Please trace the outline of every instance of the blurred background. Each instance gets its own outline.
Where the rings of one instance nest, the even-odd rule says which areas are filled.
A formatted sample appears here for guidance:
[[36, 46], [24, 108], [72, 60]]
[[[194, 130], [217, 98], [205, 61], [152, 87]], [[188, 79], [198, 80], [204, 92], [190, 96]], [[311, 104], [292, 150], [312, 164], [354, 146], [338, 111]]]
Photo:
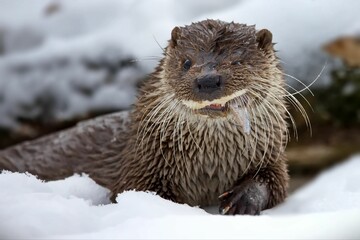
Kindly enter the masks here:
[[287, 76], [288, 90], [293, 93], [303, 105], [311, 121], [310, 129], [300, 112], [289, 103], [290, 110], [296, 122], [298, 135], [293, 134], [287, 149], [291, 179], [291, 191], [305, 183], [322, 170], [360, 151], [360, 0], [309, 0], [297, 1], [269, 0], [210, 0], [204, 1], [182, 0], [75, 0], [0, 0], [0, 149], [62, 129], [69, 128], [79, 121], [100, 115], [129, 108], [135, 100], [138, 86], [154, 68], [162, 53], [161, 47], [165, 47], [173, 27], [209, 18], [256, 25], [257, 29], [267, 28], [273, 33], [275, 45]]

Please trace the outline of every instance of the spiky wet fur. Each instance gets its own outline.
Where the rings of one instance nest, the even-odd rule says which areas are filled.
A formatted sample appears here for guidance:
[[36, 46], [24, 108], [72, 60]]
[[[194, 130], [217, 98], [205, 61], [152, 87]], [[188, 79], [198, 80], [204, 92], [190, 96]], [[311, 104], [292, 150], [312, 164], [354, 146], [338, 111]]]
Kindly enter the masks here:
[[118, 174], [119, 178], [114, 187], [116, 193], [128, 189], [147, 190], [154, 191], [166, 198], [179, 202], [204, 206], [216, 203], [219, 195], [233, 186], [240, 178], [249, 174], [254, 177], [269, 166], [275, 167], [273, 179], [282, 190], [276, 193], [274, 204], [284, 199], [287, 180], [284, 147], [287, 138], [286, 133], [286, 126], [281, 101], [277, 100], [270, 105], [265, 101], [257, 106], [249, 107], [250, 118], [253, 123], [250, 136], [243, 132], [243, 126], [236, 122], [236, 118], [209, 118], [205, 116], [197, 115], [177, 101], [171, 93], [167, 94], [161, 81], [161, 67], [159, 67], [150, 80], [144, 87], [132, 114], [133, 124], [130, 131], [131, 138], [122, 155], [126, 160], [122, 162], [121, 170]]
[[[243, 125], [237, 120], [235, 114], [231, 113], [223, 117], [213, 117], [200, 114], [182, 103], [181, 95], [169, 80], [171, 71], [171, 42], [159, 65], [141, 89], [136, 103], [126, 124], [115, 131], [109, 131], [110, 126], [104, 125], [104, 129], [94, 129], [90, 126], [87, 141], [81, 141], [82, 133], [73, 133], [74, 143], [71, 147], [65, 142], [54, 144], [55, 140], [60, 138], [61, 133], [49, 136], [43, 141], [32, 142], [16, 146], [0, 152], [0, 164], [3, 169], [18, 170], [16, 161], [23, 157], [37, 156], [33, 158], [46, 163], [21, 168], [49, 179], [53, 179], [69, 175], [73, 172], [87, 172], [96, 181], [112, 190], [115, 198], [117, 193], [132, 189], [153, 191], [163, 197], [177, 202], [203, 206], [216, 204], [220, 194], [247, 179], [251, 178], [266, 185], [269, 191], [269, 198], [266, 208], [276, 205], [285, 198], [288, 179], [286, 160], [284, 152], [289, 136], [285, 117], [289, 116], [284, 99], [289, 97], [291, 102], [302, 109], [294, 97], [285, 90], [282, 72], [272, 47], [264, 50], [262, 63], [256, 73], [249, 71], [247, 75], [237, 76], [247, 79], [246, 94], [229, 102], [247, 109], [251, 126], [250, 134], [245, 133]], [[40, 143], [45, 146], [47, 141], [48, 152], [41, 152], [39, 146], [35, 152], [33, 146]], [[111, 136], [102, 137], [103, 144], [96, 140], [96, 130]], [[255, 35], [254, 27], [241, 25]], [[30, 144], [32, 150], [30, 155], [24, 153]], [[60, 163], [56, 168], [50, 166], [52, 162]], [[66, 167], [60, 162], [67, 158]], [[112, 142], [115, 133], [120, 137]], [[57, 168], [62, 174], [55, 174]], [[45, 168], [52, 171], [44, 173]], [[240, 74], [235, 71], [234, 77]], [[234, 85], [234, 91], [239, 89]], [[196, 24], [203, 24], [210, 20]], [[214, 22], [219, 25], [224, 23]]]

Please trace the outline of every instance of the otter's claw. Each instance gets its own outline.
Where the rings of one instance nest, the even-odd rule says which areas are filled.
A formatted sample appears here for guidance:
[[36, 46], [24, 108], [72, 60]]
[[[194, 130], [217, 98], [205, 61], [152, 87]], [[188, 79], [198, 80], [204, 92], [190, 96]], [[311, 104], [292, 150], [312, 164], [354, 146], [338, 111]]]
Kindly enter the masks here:
[[233, 190], [228, 190], [230, 191], [227, 191], [222, 194], [217, 198], [220, 200], [221, 200], [230, 194], [232, 194]]
[[226, 215], [224, 214], [228, 213], [229, 209], [230, 211], [230, 206], [227, 206], [219, 211], [222, 211], [220, 212], [222, 215]]

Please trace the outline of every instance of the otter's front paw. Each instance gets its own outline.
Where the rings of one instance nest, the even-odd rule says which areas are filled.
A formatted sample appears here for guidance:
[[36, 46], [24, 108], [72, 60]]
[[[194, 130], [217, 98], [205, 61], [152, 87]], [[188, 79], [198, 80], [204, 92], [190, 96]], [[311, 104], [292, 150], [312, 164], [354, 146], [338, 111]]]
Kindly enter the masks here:
[[265, 184], [261, 184], [252, 179], [248, 179], [232, 189], [226, 192], [219, 196], [220, 204], [219, 213], [225, 215], [245, 214], [252, 215], [259, 215], [261, 210], [262, 210], [266, 207], [269, 197], [268, 190]]

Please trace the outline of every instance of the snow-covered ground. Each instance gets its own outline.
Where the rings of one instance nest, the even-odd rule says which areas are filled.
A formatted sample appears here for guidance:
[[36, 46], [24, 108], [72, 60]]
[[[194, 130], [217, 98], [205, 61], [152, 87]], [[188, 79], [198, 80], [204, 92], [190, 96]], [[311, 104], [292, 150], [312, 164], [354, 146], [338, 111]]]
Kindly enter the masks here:
[[208, 212], [214, 212], [215, 207], [207, 209], [207, 212], [202, 209], [174, 203], [163, 199], [151, 193], [129, 191], [118, 195], [116, 204], [109, 204], [109, 191], [99, 186], [86, 176], [73, 176], [68, 179], [44, 183], [31, 175], [15, 173], [9, 173], [0, 174], [0, 239], [20, 238], [25, 239], [35, 238], [56, 239], [114, 239], [118, 238], [129, 239], [162, 239], [252, 239], [360, 239], [360, 154], [319, 175], [313, 182], [294, 193], [284, 203], [273, 209], [264, 211], [260, 216], [222, 216]]
[[[306, 0], [302, 1], [264, 0], [210, 0], [204, 1], [182, 0], [121, 0], [64, 0], [60, 1], [50, 0], [38, 1], [2, 0], [0, 10], [0, 127], [17, 128], [17, 118], [38, 119], [49, 121], [71, 118], [87, 112], [102, 109], [120, 109], [129, 107], [135, 98], [135, 87], [137, 80], [151, 71], [158, 61], [150, 58], [161, 56], [161, 49], [157, 43], [164, 47], [174, 26], [188, 24], [195, 21], [211, 18], [257, 25], [257, 28], [267, 28], [272, 31], [286, 72], [295, 76], [308, 83], [314, 80], [326, 62], [326, 57], [320, 52], [321, 45], [342, 34], [360, 34], [360, 1], [354, 0]], [[132, 65], [121, 65], [129, 59], [137, 59]], [[324, 82], [326, 78], [326, 70], [318, 82]]]

